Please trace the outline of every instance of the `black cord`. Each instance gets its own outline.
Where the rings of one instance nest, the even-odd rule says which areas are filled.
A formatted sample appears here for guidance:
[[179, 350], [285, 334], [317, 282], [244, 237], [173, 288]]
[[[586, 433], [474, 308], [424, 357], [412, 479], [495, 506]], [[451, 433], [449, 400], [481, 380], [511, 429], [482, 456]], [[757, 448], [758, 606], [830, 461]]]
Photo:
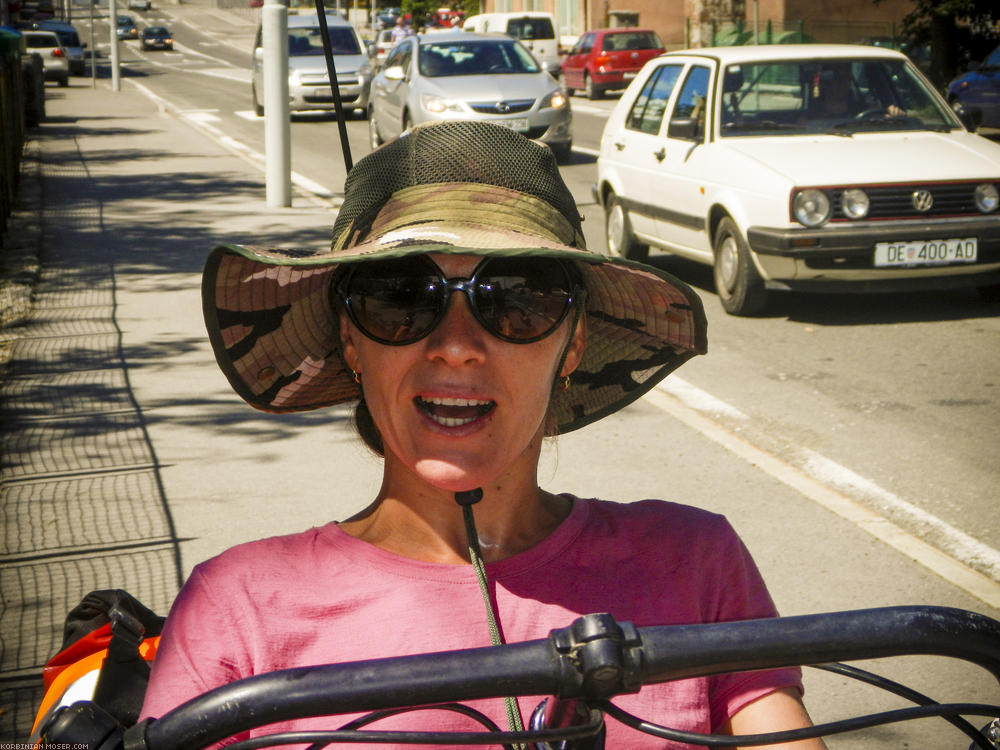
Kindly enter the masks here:
[[[228, 750], [255, 750], [282, 745], [309, 744], [311, 750], [317, 750], [331, 743], [384, 743], [407, 744], [474, 745], [491, 745], [502, 744], [508, 748], [518, 744], [546, 742], [552, 743], [585, 739], [600, 732], [604, 724], [602, 714], [594, 710], [587, 724], [568, 727], [512, 732], [425, 732], [358, 730], [326, 730], [281, 732], [270, 735], [240, 741], [226, 746]], [[403, 709], [400, 711], [431, 709], [439, 706], [429, 706], [415, 709]]]
[[[1000, 714], [1000, 706], [962, 703], [912, 707], [878, 713], [792, 730], [763, 734], [737, 736], [695, 733], [678, 730], [648, 722], [621, 709], [608, 701], [597, 701], [593, 705], [623, 724], [646, 734], [679, 742], [712, 747], [737, 747], [776, 744], [820, 737], [921, 718], [966, 714], [994, 717]], [[988, 744], [983, 746], [983, 750], [994, 750]]]
[[[939, 702], [915, 690], [876, 674], [850, 665], [839, 663], [809, 665], [814, 668], [845, 676], [874, 686], [902, 697], [918, 705], [933, 705]], [[975, 727], [959, 715], [944, 715], [943, 718], [965, 734], [976, 743], [982, 747], [992, 749], [989, 740]]]
[[329, 79], [335, 107], [342, 150], [346, 171], [350, 172], [353, 166], [352, 158], [347, 134], [342, 102], [329, 33], [324, 0], [315, 0], [315, 4]]

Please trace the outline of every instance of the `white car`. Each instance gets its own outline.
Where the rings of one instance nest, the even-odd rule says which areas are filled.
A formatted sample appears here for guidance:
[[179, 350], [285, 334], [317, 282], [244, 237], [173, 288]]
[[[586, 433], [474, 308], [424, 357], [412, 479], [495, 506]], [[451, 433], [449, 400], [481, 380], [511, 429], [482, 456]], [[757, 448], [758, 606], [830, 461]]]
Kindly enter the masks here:
[[879, 291], [975, 286], [991, 299], [1000, 295], [1000, 145], [972, 133], [973, 123], [961, 120], [903, 54], [875, 47], [843, 45], [766, 45], [693, 50], [664, 54], [647, 63], [616, 105], [602, 133], [595, 198], [604, 207], [609, 251], [644, 261], [651, 247], [713, 266], [716, 289], [725, 311], [743, 316], [761, 311], [771, 290]]
[[26, 30], [21, 32], [24, 39], [27, 54], [38, 54], [42, 61], [44, 80], [49, 81], [56, 81], [58, 85], [64, 87], [68, 85], [69, 71], [69, 62], [67, 53], [55, 31], [41, 30]]

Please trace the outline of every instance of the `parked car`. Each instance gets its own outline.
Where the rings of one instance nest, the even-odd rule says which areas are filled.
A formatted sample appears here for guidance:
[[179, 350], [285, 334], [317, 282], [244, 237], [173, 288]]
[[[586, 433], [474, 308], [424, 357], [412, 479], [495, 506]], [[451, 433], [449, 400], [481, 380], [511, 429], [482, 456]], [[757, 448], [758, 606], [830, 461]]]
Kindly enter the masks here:
[[128, 0], [127, 7], [131, 10], [140, 10], [147, 11], [151, 9], [151, 0]]
[[386, 29], [377, 32], [374, 39], [368, 49], [369, 57], [372, 63], [373, 70], [379, 69], [383, 64], [389, 52], [395, 43], [392, 38], [393, 33], [392, 29]]
[[962, 74], [949, 83], [947, 87], [947, 98], [952, 107], [959, 111], [967, 111], [974, 114], [983, 126], [1000, 128], [1000, 45], [980, 63], [970, 66], [970, 70]]
[[70, 75], [83, 75], [85, 68], [84, 50], [87, 44], [81, 42], [76, 28], [71, 24], [59, 21], [45, 20], [34, 24], [34, 28], [42, 30], [54, 31], [59, 39], [60, 43], [66, 52], [69, 71]]
[[568, 96], [582, 89], [590, 100], [601, 98], [606, 91], [625, 88], [646, 62], [664, 52], [662, 43], [654, 30], [634, 28], [607, 28], [585, 32], [562, 62], [562, 73]]
[[570, 107], [556, 80], [546, 73], [527, 49], [517, 40], [498, 34], [475, 34], [457, 31], [404, 38], [392, 49], [382, 69], [373, 79], [369, 123], [370, 140], [373, 148], [414, 125], [437, 120], [485, 120], [513, 129], [548, 145], [560, 161], [568, 160], [572, 142]]
[[26, 50], [30, 54], [38, 54], [41, 58], [43, 66], [44, 77], [46, 81], [52, 80], [64, 87], [68, 85], [69, 69], [68, 56], [57, 35], [54, 31], [40, 30], [25, 30], [21, 32], [24, 38]]
[[752, 314], [763, 309], [769, 290], [891, 290], [975, 286], [992, 296], [1000, 289], [1000, 145], [972, 133], [901, 52], [850, 45], [761, 45], [667, 53], [647, 63], [611, 112], [601, 137], [595, 197], [604, 210], [609, 251], [641, 261], [653, 247], [712, 266], [720, 303], [731, 314]]
[[[324, 54], [319, 23], [316, 15], [288, 16], [289, 92], [290, 111], [333, 110], [335, 106]], [[365, 45], [355, 28], [342, 16], [329, 14], [326, 18], [339, 86], [341, 102], [345, 109], [366, 112], [372, 72]], [[263, 116], [263, 48], [262, 29], [258, 27], [253, 51], [251, 91], [254, 110], [258, 116]]]
[[139, 30], [132, 16], [126, 15], [117, 15], [117, 36], [119, 40], [139, 39]]
[[521, 41], [532, 53], [546, 72], [555, 77], [559, 77], [562, 61], [560, 56], [555, 17], [551, 13], [540, 11], [523, 11], [519, 12], [507, 12], [487, 13], [471, 16], [462, 23], [462, 30], [477, 33], [501, 33]]

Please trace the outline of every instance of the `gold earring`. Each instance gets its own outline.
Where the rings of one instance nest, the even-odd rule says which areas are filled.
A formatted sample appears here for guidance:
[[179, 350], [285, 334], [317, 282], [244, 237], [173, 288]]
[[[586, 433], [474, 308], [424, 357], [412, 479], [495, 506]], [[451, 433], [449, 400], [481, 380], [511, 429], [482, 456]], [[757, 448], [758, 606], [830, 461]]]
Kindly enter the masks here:
[[566, 391], [569, 389], [571, 382], [569, 375], [565, 375], [561, 380], [559, 387], [559, 391]]
[[353, 377], [355, 383], [360, 384], [361, 384], [361, 373], [352, 369]]

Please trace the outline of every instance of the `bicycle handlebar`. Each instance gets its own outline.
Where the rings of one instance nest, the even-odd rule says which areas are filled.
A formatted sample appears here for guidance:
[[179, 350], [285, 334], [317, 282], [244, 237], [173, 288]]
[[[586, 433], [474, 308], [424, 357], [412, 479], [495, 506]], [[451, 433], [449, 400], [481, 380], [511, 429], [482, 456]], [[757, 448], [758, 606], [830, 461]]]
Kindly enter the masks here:
[[552, 695], [561, 698], [601, 699], [638, 690], [642, 685], [720, 673], [914, 654], [949, 656], [985, 667], [1000, 683], [1000, 622], [980, 614], [952, 608], [904, 606], [760, 620], [693, 625], [635, 627], [606, 615], [585, 615], [568, 627], [551, 631], [549, 638], [507, 645], [283, 670], [247, 678], [197, 697], [160, 718], [126, 731], [127, 743], [150, 750], [178, 750], [184, 747], [202, 747], [255, 727], [290, 719], [507, 696]]

